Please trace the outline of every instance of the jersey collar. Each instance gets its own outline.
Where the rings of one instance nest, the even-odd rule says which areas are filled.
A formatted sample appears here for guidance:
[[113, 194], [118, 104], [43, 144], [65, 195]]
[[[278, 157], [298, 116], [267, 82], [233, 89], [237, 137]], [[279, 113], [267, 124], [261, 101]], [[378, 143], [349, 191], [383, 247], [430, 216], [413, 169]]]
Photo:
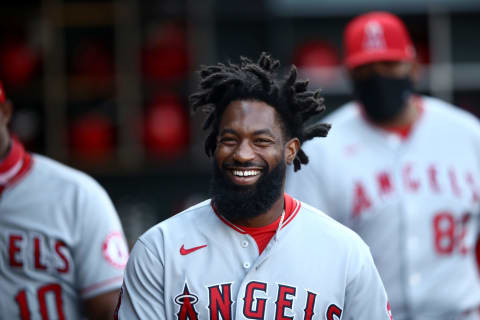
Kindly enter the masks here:
[[0, 193], [6, 187], [12, 184], [20, 179], [30, 168], [32, 163], [32, 159], [30, 154], [25, 151], [23, 145], [16, 139], [12, 137], [11, 147], [7, 155], [0, 163]]
[[278, 230], [282, 229], [291, 222], [298, 212], [301, 206], [300, 201], [296, 200], [286, 193], [284, 193], [284, 212], [283, 219], [280, 217], [269, 225], [262, 227], [254, 228], [250, 228], [242, 226], [237, 225], [227, 220], [227, 219], [217, 212], [218, 211], [211, 200], [211, 205], [215, 213], [221, 221], [231, 228], [240, 233], [244, 234], [248, 234], [266, 232], [270, 230]]

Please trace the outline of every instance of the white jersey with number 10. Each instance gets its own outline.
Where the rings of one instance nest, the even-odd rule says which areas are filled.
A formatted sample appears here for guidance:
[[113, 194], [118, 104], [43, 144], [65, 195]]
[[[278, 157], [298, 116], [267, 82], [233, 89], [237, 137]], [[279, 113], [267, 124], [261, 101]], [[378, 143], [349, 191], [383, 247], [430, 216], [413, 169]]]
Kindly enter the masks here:
[[105, 192], [93, 179], [82, 173], [39, 155], [32, 155], [31, 166], [15, 184], [5, 188], [0, 198], [0, 318], [28, 320], [41, 319], [82, 319], [81, 301], [120, 287], [123, 279], [123, 270], [128, 257], [128, 251], [119, 219], [109, 198]]

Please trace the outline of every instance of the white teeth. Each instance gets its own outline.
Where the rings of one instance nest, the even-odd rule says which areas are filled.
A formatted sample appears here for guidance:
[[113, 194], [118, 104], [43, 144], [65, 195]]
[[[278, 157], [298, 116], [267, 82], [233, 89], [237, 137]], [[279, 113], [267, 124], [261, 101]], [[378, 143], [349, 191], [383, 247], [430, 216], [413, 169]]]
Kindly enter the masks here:
[[252, 171], [247, 171], [248, 175], [253, 176], [258, 174], [259, 172], [260, 171], [250, 170]]
[[248, 170], [244, 171], [240, 170], [233, 170], [233, 174], [236, 176], [254, 176], [259, 174], [261, 172], [258, 170]]

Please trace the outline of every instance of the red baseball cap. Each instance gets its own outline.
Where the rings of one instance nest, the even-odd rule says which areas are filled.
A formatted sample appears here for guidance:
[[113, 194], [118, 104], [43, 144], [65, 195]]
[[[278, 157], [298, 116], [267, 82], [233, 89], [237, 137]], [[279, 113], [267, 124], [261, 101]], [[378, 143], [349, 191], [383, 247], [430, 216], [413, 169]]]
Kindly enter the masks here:
[[3, 86], [2, 82], [0, 80], [0, 103], [4, 103], [6, 100], [6, 96]]
[[415, 50], [407, 30], [403, 22], [396, 16], [387, 12], [371, 12], [354, 18], [346, 27], [344, 34], [345, 63], [349, 69], [365, 64], [378, 61], [413, 61], [415, 58]]

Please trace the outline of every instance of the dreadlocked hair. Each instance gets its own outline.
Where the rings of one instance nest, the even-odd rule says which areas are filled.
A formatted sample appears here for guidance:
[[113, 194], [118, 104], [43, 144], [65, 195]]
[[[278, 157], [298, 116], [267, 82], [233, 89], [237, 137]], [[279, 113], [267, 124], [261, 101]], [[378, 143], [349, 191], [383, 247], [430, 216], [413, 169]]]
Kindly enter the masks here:
[[[273, 59], [270, 55], [263, 52], [256, 63], [245, 57], [240, 57], [240, 64], [227, 63], [201, 67], [199, 90], [190, 96], [191, 105], [194, 112], [201, 110], [205, 112], [207, 116], [203, 126], [203, 130], [212, 129], [205, 141], [205, 151], [208, 157], [213, 155], [217, 145], [218, 127], [221, 116], [226, 107], [234, 100], [255, 100], [262, 101], [275, 108], [282, 120], [282, 128], [287, 138], [297, 137], [300, 141], [300, 145], [315, 137], [326, 137], [331, 125], [317, 122], [305, 128], [305, 123], [313, 117], [321, 114], [325, 111], [324, 99], [320, 95], [320, 91], [308, 91], [308, 80], [297, 80], [297, 71], [294, 64], [284, 79], [279, 78], [276, 71], [280, 64], [278, 60]], [[293, 162], [295, 171], [300, 170], [302, 164], [307, 164], [309, 160], [304, 151], [300, 148]]]

